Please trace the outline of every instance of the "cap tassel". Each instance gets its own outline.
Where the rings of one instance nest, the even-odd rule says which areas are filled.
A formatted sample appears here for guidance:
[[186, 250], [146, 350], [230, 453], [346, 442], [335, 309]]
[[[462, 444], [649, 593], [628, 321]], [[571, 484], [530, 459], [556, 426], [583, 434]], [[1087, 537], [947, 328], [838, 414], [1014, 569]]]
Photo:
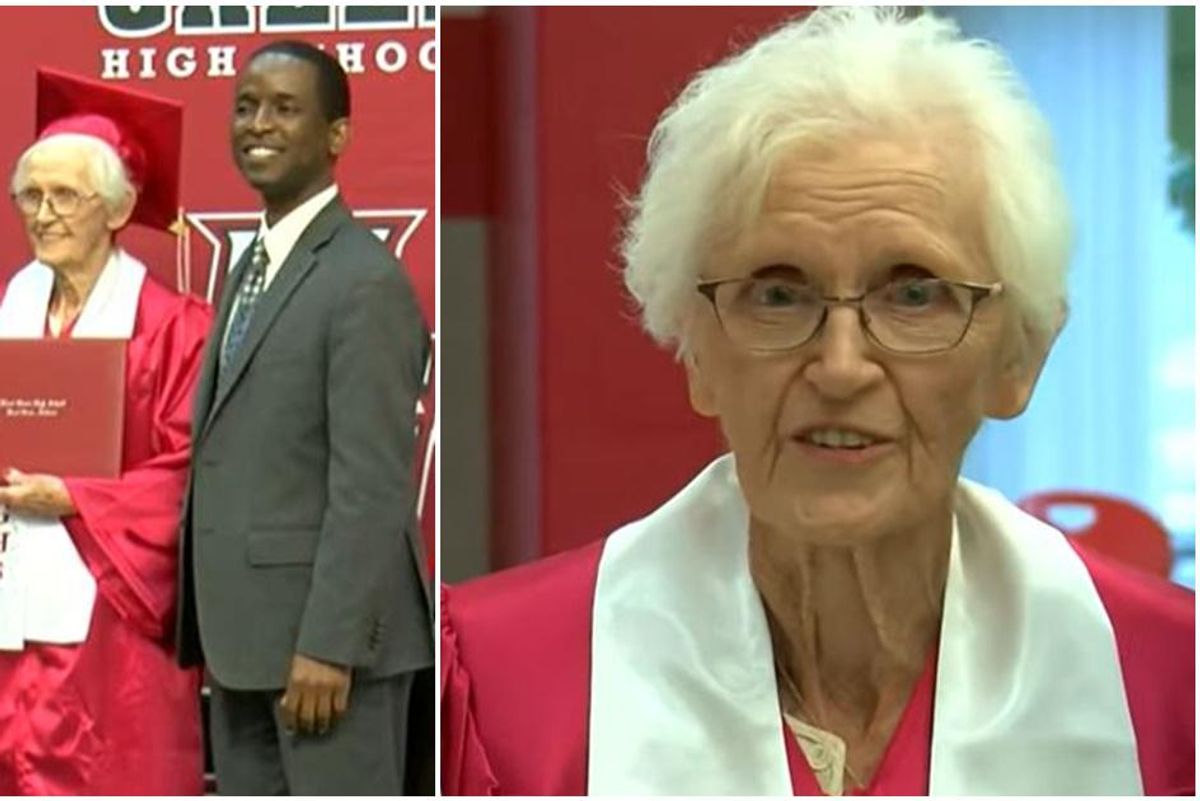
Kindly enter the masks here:
[[177, 211], [177, 217], [170, 225], [168, 229], [176, 238], [176, 277], [178, 290], [182, 293], [191, 292], [190, 235], [190, 227], [187, 222], [184, 210], [181, 206]]

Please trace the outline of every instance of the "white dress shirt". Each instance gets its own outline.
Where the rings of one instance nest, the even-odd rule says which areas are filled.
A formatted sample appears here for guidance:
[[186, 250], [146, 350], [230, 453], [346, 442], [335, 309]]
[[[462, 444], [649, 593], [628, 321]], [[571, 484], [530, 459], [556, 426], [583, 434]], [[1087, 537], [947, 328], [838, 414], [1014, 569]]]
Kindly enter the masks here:
[[[257, 238], [262, 238], [268, 259], [264, 280], [261, 292], [265, 294], [300, 237], [314, 219], [339, 193], [337, 185], [331, 184], [295, 208], [272, 226], [267, 225], [265, 211], [261, 216]], [[222, 353], [229, 333], [229, 325], [235, 317], [241, 300], [239, 294], [234, 300], [222, 337]]]

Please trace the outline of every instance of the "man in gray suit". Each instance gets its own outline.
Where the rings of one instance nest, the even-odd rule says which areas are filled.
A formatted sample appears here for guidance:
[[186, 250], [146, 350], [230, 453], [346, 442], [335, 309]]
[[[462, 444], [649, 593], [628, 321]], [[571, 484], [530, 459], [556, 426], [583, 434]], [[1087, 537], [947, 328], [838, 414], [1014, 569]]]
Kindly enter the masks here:
[[231, 135], [235, 163], [266, 207], [257, 239], [227, 279], [199, 380], [193, 422], [193, 468], [183, 523], [178, 639], [181, 663], [205, 663], [210, 671], [212, 740], [219, 791], [231, 794], [402, 794], [407, 728], [414, 674], [432, 664], [431, 609], [414, 509], [413, 455], [416, 404], [429, 342], [410, 284], [394, 258], [370, 232], [353, 220], [334, 185], [334, 164], [348, 141], [350, 102], [347, 78], [334, 58], [303, 42], [276, 42], [256, 51], [238, 77]]

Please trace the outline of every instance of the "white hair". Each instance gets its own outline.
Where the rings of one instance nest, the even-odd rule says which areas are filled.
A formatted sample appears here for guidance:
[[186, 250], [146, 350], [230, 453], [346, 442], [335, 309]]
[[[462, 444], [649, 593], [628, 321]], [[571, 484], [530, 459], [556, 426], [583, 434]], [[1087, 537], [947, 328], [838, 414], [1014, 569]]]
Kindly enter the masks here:
[[649, 142], [647, 174], [638, 196], [632, 201], [622, 246], [626, 286], [641, 307], [644, 328], [660, 343], [682, 347], [684, 316], [705, 252], [716, 236], [734, 231], [757, 215], [774, 161], [785, 151], [803, 144], [833, 143], [853, 134], [905, 134], [928, 129], [930, 120], [950, 117], [973, 139], [972, 155], [983, 177], [983, 250], [1005, 284], [1025, 329], [1038, 338], [1054, 334], [1065, 308], [1065, 277], [1072, 241], [1070, 214], [1047, 125], [1033, 105], [1007, 58], [991, 43], [962, 39], [955, 23], [929, 15], [909, 16], [899, 9], [824, 7], [765, 36], [745, 50], [698, 74], [658, 120]]
[[126, 167], [114, 148], [106, 142], [96, 137], [78, 133], [58, 133], [37, 141], [25, 150], [18, 159], [12, 175], [10, 186], [13, 193], [19, 192], [28, 176], [30, 162], [35, 156], [56, 154], [73, 149], [82, 156], [87, 177], [92, 189], [99, 195], [110, 213], [117, 211], [135, 191]]

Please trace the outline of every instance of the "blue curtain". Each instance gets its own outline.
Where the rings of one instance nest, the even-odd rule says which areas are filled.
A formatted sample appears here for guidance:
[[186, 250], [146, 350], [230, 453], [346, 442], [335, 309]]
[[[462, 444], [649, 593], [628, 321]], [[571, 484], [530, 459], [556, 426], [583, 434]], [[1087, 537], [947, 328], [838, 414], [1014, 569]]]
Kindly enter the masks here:
[[1009, 54], [1053, 128], [1076, 221], [1076, 247], [1070, 275], [1070, 319], [1047, 364], [1029, 410], [1015, 422], [987, 422], [967, 452], [963, 473], [1015, 499], [1045, 489], [1084, 489], [1109, 493], [1139, 502], [1168, 526], [1178, 555], [1174, 579], [1194, 587], [1195, 472], [1194, 467], [1194, 403], [1195, 238], [1180, 212], [1169, 206], [1168, 185], [1172, 162], [1167, 126], [1167, 13], [1156, 7], [973, 7], [934, 9], [956, 20], [966, 34], [996, 42]]

